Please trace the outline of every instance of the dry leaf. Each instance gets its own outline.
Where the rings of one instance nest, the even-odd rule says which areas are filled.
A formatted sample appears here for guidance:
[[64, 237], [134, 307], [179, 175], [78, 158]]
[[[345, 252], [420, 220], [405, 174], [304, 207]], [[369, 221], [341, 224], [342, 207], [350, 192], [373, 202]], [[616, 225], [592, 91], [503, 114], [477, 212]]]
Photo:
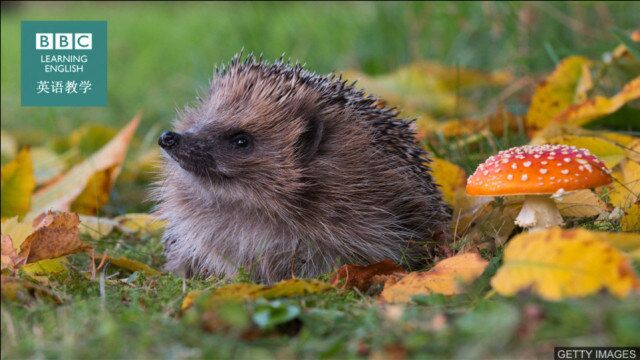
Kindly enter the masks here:
[[[161, 274], [161, 272], [153, 268], [148, 265], [141, 262], [124, 257], [112, 257], [107, 255], [105, 260], [109, 261], [112, 265], [128, 270], [132, 272], [141, 272], [148, 276], [156, 276]], [[94, 253], [94, 258], [102, 259], [103, 255], [99, 253]]]
[[26, 238], [20, 245], [19, 255], [27, 258], [27, 263], [31, 263], [45, 259], [53, 259], [89, 249], [89, 246], [80, 240], [78, 226], [80, 222], [78, 215], [74, 213], [56, 213], [50, 212], [34, 222], [35, 227], [35, 231]]
[[0, 284], [2, 299], [31, 303], [34, 296], [41, 298], [46, 298], [51, 300], [58, 304], [62, 304], [62, 299], [54, 292], [49, 288], [35, 284], [22, 278], [13, 276], [6, 276], [2, 274]]
[[339, 268], [334, 276], [329, 282], [333, 285], [345, 289], [357, 288], [361, 291], [366, 292], [372, 285], [379, 284], [383, 284], [387, 277], [391, 275], [400, 273], [405, 274], [404, 269], [391, 260], [387, 259], [377, 263], [369, 265], [344, 265]]
[[140, 121], [140, 114], [138, 114], [107, 144], [99, 151], [88, 159], [72, 168], [61, 177], [51, 184], [37, 191], [33, 197], [32, 212], [37, 214], [51, 209], [65, 211], [69, 209], [74, 200], [79, 197], [95, 173], [114, 167], [116, 168], [110, 173], [110, 184], [112, 185], [120, 171], [121, 166], [123, 162], [130, 142]]
[[97, 240], [109, 235], [118, 224], [117, 222], [111, 219], [86, 215], [80, 215], [80, 235], [89, 235], [92, 239]]
[[554, 198], [560, 212], [563, 216], [574, 217], [590, 217], [599, 215], [610, 210], [609, 206], [603, 201], [591, 190], [585, 189], [564, 193], [564, 195]]
[[569, 107], [554, 118], [554, 122], [561, 122], [570, 123], [578, 125], [583, 125], [593, 120], [612, 113], [616, 111], [629, 102], [640, 98], [640, 77], [637, 77], [624, 86], [624, 87], [619, 93], [610, 98], [599, 96]]
[[475, 253], [465, 253], [441, 261], [430, 270], [425, 272], [413, 272], [409, 274], [396, 283], [385, 287], [380, 297], [387, 302], [409, 302], [414, 295], [425, 294], [436, 293], [446, 295], [452, 295], [459, 294], [463, 291], [459, 284], [469, 284], [482, 274], [488, 262]]
[[460, 98], [460, 90], [481, 86], [501, 86], [507, 84], [512, 78], [511, 74], [504, 72], [499, 72], [488, 74], [477, 71], [456, 67], [447, 67], [431, 62], [421, 62], [402, 67], [393, 72], [379, 76], [369, 76], [356, 72], [345, 72], [344, 76], [349, 79], [358, 81], [358, 86], [383, 99], [391, 105], [400, 107], [406, 112], [412, 114], [440, 114], [451, 115], [462, 112], [469, 112], [474, 109], [473, 103]]
[[612, 175], [615, 180], [609, 187], [608, 195], [611, 204], [624, 210], [640, 199], [640, 163], [627, 159], [622, 163], [620, 171], [614, 171]]
[[555, 117], [576, 101], [579, 96], [578, 91], [583, 73], [584, 66], [590, 64], [589, 60], [583, 57], [577, 56], [571, 56], [564, 59], [556, 68], [536, 89], [532, 97], [531, 104], [526, 117], [526, 123], [528, 128], [537, 129], [542, 129], [548, 125]]
[[[635, 231], [640, 232], [640, 203], [635, 203], [625, 210], [625, 214], [621, 220], [622, 231]], [[638, 234], [638, 238], [640, 238], [640, 234]]]
[[547, 230], [523, 233], [511, 239], [504, 251], [503, 264], [491, 281], [493, 287], [499, 294], [510, 296], [522, 290], [530, 289], [543, 298], [549, 300], [560, 300], [566, 298], [586, 296], [605, 288], [618, 297], [624, 297], [629, 293], [638, 280], [628, 258], [606, 240], [608, 233], [591, 232], [581, 229], [567, 230], [553, 228]]
[[466, 199], [465, 191], [466, 179], [466, 175], [463, 169], [456, 165], [448, 161], [438, 158], [432, 158], [432, 161], [429, 165], [432, 171], [432, 175], [435, 183], [439, 186], [444, 199], [455, 211], [463, 207]]
[[142, 232], [150, 234], [154, 234], [161, 233], [164, 229], [166, 223], [150, 214], [142, 213], [131, 213], [119, 216], [113, 219], [117, 223], [117, 227], [122, 231], [128, 233], [140, 233]]
[[0, 183], [0, 214], [3, 219], [15, 216], [23, 216], [29, 211], [32, 195], [36, 182], [34, 177], [32, 161], [29, 149], [25, 148], [19, 152], [18, 156], [12, 161], [1, 168]]
[[[220, 301], [233, 301], [252, 300], [260, 298], [271, 299], [286, 297], [292, 297], [318, 293], [326, 291], [334, 287], [329, 284], [317, 280], [287, 279], [270, 286], [251, 283], [239, 283], [226, 285], [216, 289], [208, 295], [208, 300], [213, 302]], [[202, 292], [190, 292], [183, 301], [181, 308], [185, 310], [192, 305], [194, 299], [202, 294]]]
[[44, 184], [60, 175], [65, 170], [65, 163], [61, 157], [53, 151], [45, 147], [35, 147], [30, 149], [31, 157], [32, 157], [34, 173], [36, 184], [40, 185]]
[[116, 171], [119, 165], [115, 165], [96, 172], [89, 178], [83, 190], [71, 204], [70, 208], [71, 210], [80, 214], [92, 215], [96, 215], [99, 210], [105, 205], [108, 200], [110, 191], [113, 184], [113, 172]]

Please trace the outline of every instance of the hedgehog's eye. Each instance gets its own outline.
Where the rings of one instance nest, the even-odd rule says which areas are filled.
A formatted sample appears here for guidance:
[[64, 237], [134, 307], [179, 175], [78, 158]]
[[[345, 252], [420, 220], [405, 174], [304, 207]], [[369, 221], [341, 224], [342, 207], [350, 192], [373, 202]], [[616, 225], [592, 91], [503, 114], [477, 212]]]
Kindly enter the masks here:
[[251, 146], [252, 139], [250, 135], [246, 133], [242, 132], [235, 134], [231, 136], [230, 140], [232, 145], [237, 148], [241, 149], [245, 149]]

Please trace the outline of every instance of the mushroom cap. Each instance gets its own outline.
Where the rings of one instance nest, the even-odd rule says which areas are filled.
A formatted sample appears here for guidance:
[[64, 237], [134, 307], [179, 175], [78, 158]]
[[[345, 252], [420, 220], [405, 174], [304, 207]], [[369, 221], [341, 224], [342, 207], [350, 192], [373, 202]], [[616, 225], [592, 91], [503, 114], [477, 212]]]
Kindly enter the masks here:
[[610, 170], [606, 168], [605, 164], [586, 149], [579, 149], [574, 146], [558, 145], [526, 145], [502, 151], [488, 159], [477, 168], [473, 175], [468, 178], [466, 192], [470, 195], [486, 195], [493, 196], [539, 194], [552, 194], [558, 192], [577, 190], [597, 187], [611, 183]]

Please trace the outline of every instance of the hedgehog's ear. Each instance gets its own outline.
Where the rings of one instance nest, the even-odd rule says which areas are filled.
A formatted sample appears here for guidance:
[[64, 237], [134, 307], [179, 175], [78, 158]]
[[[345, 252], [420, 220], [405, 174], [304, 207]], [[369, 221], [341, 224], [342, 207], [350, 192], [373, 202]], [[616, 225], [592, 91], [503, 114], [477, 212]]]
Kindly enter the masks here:
[[305, 163], [312, 159], [316, 153], [321, 143], [324, 132], [324, 121], [318, 117], [312, 116], [305, 122], [305, 128], [297, 142], [297, 147], [301, 161]]

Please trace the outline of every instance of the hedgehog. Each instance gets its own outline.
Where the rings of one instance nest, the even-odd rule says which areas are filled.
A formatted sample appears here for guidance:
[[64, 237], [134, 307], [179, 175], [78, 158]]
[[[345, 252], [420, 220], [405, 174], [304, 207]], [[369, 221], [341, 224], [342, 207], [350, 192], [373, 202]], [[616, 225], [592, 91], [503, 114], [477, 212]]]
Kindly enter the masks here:
[[416, 142], [412, 122], [399, 117], [399, 111], [334, 74], [319, 75], [305, 69], [302, 65], [280, 60], [270, 63], [260, 57], [236, 55], [226, 66], [216, 69], [207, 93], [178, 114], [173, 130], [162, 133], [158, 140], [163, 156], [163, 165], [152, 195], [157, 199], [156, 215], [166, 222], [164, 237], [166, 270], [187, 277], [233, 277], [242, 271], [255, 281], [269, 283], [292, 277], [315, 277], [331, 271], [341, 264], [367, 265], [390, 258], [410, 270], [422, 268], [432, 259], [437, 248], [449, 242], [451, 213], [431, 175], [427, 155]]

